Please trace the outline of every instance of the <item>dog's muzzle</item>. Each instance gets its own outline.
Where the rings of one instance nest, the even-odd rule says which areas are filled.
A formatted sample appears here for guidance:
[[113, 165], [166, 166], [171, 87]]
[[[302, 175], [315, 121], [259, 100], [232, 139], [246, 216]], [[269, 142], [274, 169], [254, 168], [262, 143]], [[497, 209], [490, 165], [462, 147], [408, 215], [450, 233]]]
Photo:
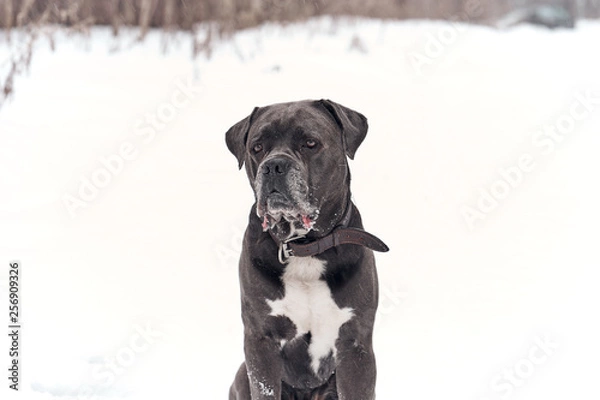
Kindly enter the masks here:
[[293, 159], [284, 155], [278, 155], [269, 158], [262, 162], [259, 168], [255, 183], [255, 191], [257, 198], [257, 214], [262, 220], [263, 230], [267, 230], [284, 219], [291, 223], [297, 223], [308, 231], [312, 229], [319, 212], [317, 207], [311, 204], [308, 198], [309, 188], [302, 169]]

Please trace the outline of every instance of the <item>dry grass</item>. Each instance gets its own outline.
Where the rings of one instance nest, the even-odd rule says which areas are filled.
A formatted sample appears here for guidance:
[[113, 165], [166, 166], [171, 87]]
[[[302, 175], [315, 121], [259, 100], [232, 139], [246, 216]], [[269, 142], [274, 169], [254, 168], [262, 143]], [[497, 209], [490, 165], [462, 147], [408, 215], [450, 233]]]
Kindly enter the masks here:
[[[193, 39], [191, 53], [194, 57], [201, 53], [210, 56], [215, 38], [227, 37], [238, 30], [256, 26], [269, 21], [286, 23], [323, 15], [342, 16], [362, 16], [386, 19], [422, 18], [464, 20], [474, 23], [485, 23], [510, 10], [512, 6], [544, 2], [564, 5], [577, 15], [600, 18], [600, 0], [579, 0], [576, 10], [571, 0], [245, 0], [0, 0], [0, 27], [10, 43], [16, 35], [19, 43], [7, 66], [0, 64], [0, 105], [13, 93], [15, 76], [27, 69], [31, 62], [34, 44], [39, 37], [47, 37], [53, 46], [55, 31], [87, 33], [92, 25], [110, 26], [114, 35], [118, 36], [122, 27], [139, 27], [139, 40], [143, 40], [150, 28], [162, 28], [166, 32], [181, 30], [191, 32]], [[477, 14], [469, 13], [474, 7], [478, 9]], [[203, 28], [199, 29], [200, 22]]]

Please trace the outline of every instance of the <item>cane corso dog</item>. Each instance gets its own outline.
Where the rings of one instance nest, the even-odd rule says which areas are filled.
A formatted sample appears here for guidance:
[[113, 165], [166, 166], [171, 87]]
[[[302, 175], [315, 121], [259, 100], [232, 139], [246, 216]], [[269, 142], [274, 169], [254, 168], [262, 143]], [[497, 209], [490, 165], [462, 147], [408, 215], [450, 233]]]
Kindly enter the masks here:
[[244, 238], [239, 266], [245, 359], [229, 392], [229, 400], [373, 400], [375, 396], [376, 366], [372, 343], [373, 326], [378, 302], [378, 283], [373, 251], [388, 251], [387, 246], [376, 237], [364, 231], [359, 211], [351, 200], [348, 158], [352, 159], [367, 133], [367, 120], [362, 114], [329, 100], [306, 100], [255, 108], [250, 115], [231, 127], [226, 134], [227, 147], [237, 158], [240, 170], [244, 163], [255, 197]]

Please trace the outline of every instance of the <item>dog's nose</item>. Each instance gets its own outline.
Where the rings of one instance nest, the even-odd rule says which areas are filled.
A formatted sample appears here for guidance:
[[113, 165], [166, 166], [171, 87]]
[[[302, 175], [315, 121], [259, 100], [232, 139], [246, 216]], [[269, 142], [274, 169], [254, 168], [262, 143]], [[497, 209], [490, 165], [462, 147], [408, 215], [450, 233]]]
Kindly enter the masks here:
[[265, 161], [262, 166], [262, 173], [266, 175], [281, 175], [286, 173], [290, 170], [291, 162], [288, 158], [281, 157], [277, 157], [272, 159]]

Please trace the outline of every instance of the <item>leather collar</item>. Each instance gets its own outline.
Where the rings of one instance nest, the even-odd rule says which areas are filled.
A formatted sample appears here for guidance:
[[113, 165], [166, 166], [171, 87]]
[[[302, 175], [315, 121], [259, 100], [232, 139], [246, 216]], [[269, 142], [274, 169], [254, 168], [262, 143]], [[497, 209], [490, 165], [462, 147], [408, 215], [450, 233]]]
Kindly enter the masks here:
[[290, 257], [307, 257], [320, 254], [331, 248], [345, 244], [349, 244], [363, 246], [375, 251], [384, 252], [390, 251], [388, 247], [385, 243], [375, 236], [359, 228], [348, 227], [352, 214], [353, 202], [349, 202], [345, 215], [337, 226], [327, 235], [321, 238], [305, 243], [302, 237], [293, 237], [283, 242], [281, 242], [270, 232], [274, 241], [279, 244], [279, 250], [278, 255], [280, 263], [284, 264], [288, 263]]

